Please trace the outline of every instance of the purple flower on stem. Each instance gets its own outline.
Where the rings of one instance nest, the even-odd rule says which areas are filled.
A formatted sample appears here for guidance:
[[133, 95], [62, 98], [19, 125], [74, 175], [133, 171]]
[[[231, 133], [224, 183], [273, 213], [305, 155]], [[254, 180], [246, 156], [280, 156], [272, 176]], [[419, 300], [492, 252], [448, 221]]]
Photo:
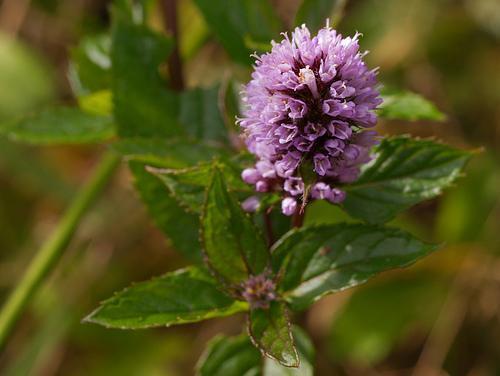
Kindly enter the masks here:
[[359, 34], [344, 38], [328, 26], [320, 30], [317, 35], [311, 36], [309, 30], [304, 25], [292, 32], [291, 39], [284, 33], [284, 39], [278, 43], [273, 41], [271, 52], [258, 56], [252, 78], [244, 89], [243, 100], [245, 107], [243, 117], [238, 121], [244, 132], [245, 141], [249, 151], [259, 158], [254, 168], [244, 170], [242, 176], [244, 181], [255, 186], [258, 192], [283, 191], [282, 212], [292, 216], [299, 207], [310, 199], [324, 199], [335, 204], [345, 200], [345, 193], [340, 189], [341, 185], [356, 180], [359, 175], [360, 165], [370, 160], [370, 148], [376, 144], [376, 132], [365, 130], [376, 125], [377, 118], [374, 111], [382, 101], [377, 87], [376, 70], [369, 70], [363, 61], [364, 53], [360, 52], [358, 42]]
[[241, 203], [242, 208], [247, 212], [249, 212], [249, 213], [257, 211], [260, 205], [260, 201], [258, 197], [254, 196], [251, 196], [249, 197]]
[[290, 197], [287, 197], [282, 200], [282, 211], [285, 215], [289, 216], [293, 215], [296, 211], [298, 206], [297, 202], [294, 198]]
[[246, 281], [241, 284], [241, 297], [249, 303], [252, 308], [263, 308], [267, 309], [272, 301], [276, 300], [277, 296], [275, 283], [268, 272], [265, 272], [256, 276], [252, 276]]

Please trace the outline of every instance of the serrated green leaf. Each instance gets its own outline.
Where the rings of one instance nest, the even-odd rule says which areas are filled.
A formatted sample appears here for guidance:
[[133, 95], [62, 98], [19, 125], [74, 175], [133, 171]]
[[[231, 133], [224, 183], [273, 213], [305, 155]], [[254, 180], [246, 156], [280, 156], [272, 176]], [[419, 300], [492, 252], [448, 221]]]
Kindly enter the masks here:
[[227, 131], [219, 107], [219, 86], [209, 88], [198, 88], [184, 91], [181, 95], [180, 99], [181, 109], [180, 107], [179, 121], [184, 127], [188, 135], [197, 139], [217, 141], [228, 144]]
[[[238, 1], [226, 0], [220, 0], [215, 2], [210, 0], [195, 0], [196, 4], [219, 41], [227, 51], [231, 57], [240, 63], [250, 65], [252, 61], [250, 54], [255, 51], [253, 48], [255, 44], [265, 43], [270, 46], [269, 42], [279, 34], [281, 27], [279, 19], [273, 9], [268, 0], [242, 0]], [[246, 43], [249, 39], [253, 44], [251, 49]]]
[[295, 344], [300, 360], [300, 364], [298, 368], [284, 367], [276, 361], [267, 357], [264, 362], [263, 373], [266, 376], [314, 376], [314, 359], [315, 355], [314, 346], [310, 339], [304, 331], [295, 325], [292, 329], [293, 336]]
[[178, 136], [184, 133], [178, 122], [178, 115], [179, 99], [177, 94], [167, 89], [166, 84], [161, 78], [159, 72], [159, 67], [165, 60], [172, 48], [172, 41], [150, 30], [146, 26], [133, 24], [124, 20], [123, 17], [117, 16], [114, 23], [112, 34], [112, 57], [113, 77], [112, 81], [114, 112], [115, 118], [118, 124], [118, 133], [123, 137], [153, 137]]
[[202, 211], [206, 187], [212, 172], [211, 164], [205, 164], [203, 165], [185, 169], [159, 169], [147, 168], [149, 172], [161, 181], [184, 209], [190, 212], [200, 214]]
[[25, 117], [17, 121], [12, 121], [0, 125], [0, 135], [5, 135], [11, 140], [35, 144], [70, 144], [89, 143], [105, 141], [113, 137], [115, 133], [113, 122], [110, 118], [87, 113], [77, 108], [63, 107], [59, 107], [44, 110], [39, 113]]
[[428, 120], [441, 121], [445, 119], [445, 115], [437, 109], [435, 105], [420, 95], [415, 93], [405, 91], [405, 92], [383, 94], [383, 102], [379, 107], [378, 113], [381, 118], [394, 119], [414, 121], [419, 120]]
[[388, 221], [398, 213], [422, 201], [438, 196], [444, 188], [449, 187], [460, 175], [462, 169], [471, 156], [470, 152], [455, 149], [448, 146], [427, 140], [418, 140], [403, 136], [383, 140], [376, 150], [376, 158], [371, 162], [363, 167], [362, 174], [356, 182], [344, 187], [347, 192], [347, 196], [342, 207], [353, 217], [362, 219], [370, 223], [382, 223]]
[[424, 243], [408, 233], [401, 230], [374, 225], [356, 224], [338, 224], [321, 226], [305, 227], [298, 230], [292, 230], [275, 244], [272, 251], [273, 269], [281, 275], [278, 288], [284, 295], [294, 309], [303, 309], [327, 294], [338, 291], [363, 283], [373, 276], [385, 270], [407, 266], [435, 250], [436, 246]]
[[[205, 191], [211, 177], [213, 171], [213, 167], [211, 163], [203, 163], [196, 166], [185, 169], [149, 169], [148, 171], [160, 179], [166, 186], [174, 197], [176, 197], [180, 204], [191, 212], [201, 214], [203, 205], [205, 198]], [[223, 174], [229, 190], [233, 191], [251, 192], [250, 187], [243, 182], [240, 176], [240, 170], [233, 165], [219, 162], [219, 166]]]
[[84, 320], [109, 327], [125, 329], [137, 329], [158, 326], [167, 326], [199, 321], [211, 318], [231, 315], [247, 309], [246, 303], [235, 301], [217, 289], [214, 281], [207, 272], [198, 268], [193, 267], [186, 269], [168, 273], [163, 276], [148, 281], [135, 284], [105, 301]]
[[134, 184], [156, 225], [164, 232], [171, 242], [175, 249], [191, 260], [197, 262], [201, 262], [201, 247], [198, 238], [199, 216], [194, 214], [186, 212], [164, 186], [162, 182], [145, 170], [146, 165], [139, 162], [133, 161], [129, 163], [134, 179]]
[[326, 25], [326, 20], [329, 19], [330, 21], [335, 23], [338, 19], [341, 12], [347, 0], [304, 0], [298, 10], [294, 23], [297, 26], [305, 24], [311, 32], [315, 32]]
[[253, 344], [266, 356], [277, 361], [282, 365], [288, 367], [298, 367], [300, 363], [298, 354], [295, 347], [286, 305], [283, 302], [273, 301], [268, 309], [260, 308], [251, 309], [248, 322], [248, 328]]
[[219, 166], [215, 163], [209, 185], [208, 185], [202, 218], [202, 230], [203, 248], [211, 268], [228, 282], [239, 283], [247, 279], [249, 275], [258, 275], [264, 270], [268, 263], [268, 251], [264, 239], [247, 214], [242, 209], [233, 194], [228, 191], [224, 176]]
[[313, 345], [305, 332], [297, 327], [293, 327], [292, 330], [300, 360], [300, 367], [296, 368], [284, 367], [273, 359], [267, 358], [262, 363], [262, 358], [258, 349], [252, 344], [248, 335], [244, 334], [234, 337], [216, 336], [208, 345], [197, 365], [197, 376], [204, 376], [220, 375], [229, 376], [255, 376], [259, 375], [268, 376], [313, 376], [314, 349]]
[[216, 156], [224, 155], [224, 150], [198, 141], [182, 139], [173, 139], [165, 140], [149, 138], [125, 138], [112, 144], [112, 148], [127, 159], [131, 160], [168, 168], [186, 168], [195, 165], [200, 162], [209, 160]]
[[209, 343], [198, 363], [196, 375], [201, 376], [212, 376], [216, 375], [233, 376], [254, 376], [261, 375], [261, 357], [260, 353], [251, 343], [247, 335], [243, 335], [235, 337], [218, 336]]
[[134, 184], [154, 221], [172, 242], [174, 248], [193, 261], [201, 262], [201, 248], [198, 235], [199, 229], [199, 216], [192, 213], [188, 213], [170, 193], [159, 179], [146, 171], [146, 165], [152, 165], [157, 167], [178, 168], [186, 168], [206, 160], [219, 153], [220, 149], [205, 145], [201, 143], [182, 140], [169, 140], [165, 141], [154, 139], [125, 139], [113, 144], [113, 148], [130, 160], [130, 167], [134, 177]]
[[111, 59], [110, 55], [111, 47], [111, 38], [109, 34], [104, 33], [85, 37], [79, 42], [78, 46], [71, 51], [71, 63], [69, 77], [70, 83], [74, 92], [78, 96], [87, 95], [93, 92], [111, 88]]

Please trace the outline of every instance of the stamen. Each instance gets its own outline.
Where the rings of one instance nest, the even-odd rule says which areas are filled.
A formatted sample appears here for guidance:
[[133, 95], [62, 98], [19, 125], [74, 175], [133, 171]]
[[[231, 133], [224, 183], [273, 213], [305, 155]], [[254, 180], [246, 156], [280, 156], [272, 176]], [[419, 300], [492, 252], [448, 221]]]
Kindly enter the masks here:
[[309, 88], [314, 98], [319, 98], [319, 93], [317, 87], [316, 79], [314, 73], [309, 67], [310, 66], [306, 66], [306, 68], [304, 68], [300, 69], [299, 74], [299, 82], [307, 85]]

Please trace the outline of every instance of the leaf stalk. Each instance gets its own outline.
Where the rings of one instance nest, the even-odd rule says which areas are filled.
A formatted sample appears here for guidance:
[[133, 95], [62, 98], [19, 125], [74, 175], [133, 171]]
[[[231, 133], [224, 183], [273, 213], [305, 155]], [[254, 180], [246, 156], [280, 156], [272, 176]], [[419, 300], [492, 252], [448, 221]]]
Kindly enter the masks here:
[[55, 230], [38, 251], [25, 272], [23, 276], [6, 301], [0, 313], [0, 349], [3, 347], [10, 333], [30, 300], [40, 288], [48, 275], [53, 270], [78, 227], [85, 213], [103, 190], [118, 165], [120, 160], [118, 155], [112, 152], [107, 152], [104, 156], [83, 188], [79, 191], [69, 207], [64, 214]]

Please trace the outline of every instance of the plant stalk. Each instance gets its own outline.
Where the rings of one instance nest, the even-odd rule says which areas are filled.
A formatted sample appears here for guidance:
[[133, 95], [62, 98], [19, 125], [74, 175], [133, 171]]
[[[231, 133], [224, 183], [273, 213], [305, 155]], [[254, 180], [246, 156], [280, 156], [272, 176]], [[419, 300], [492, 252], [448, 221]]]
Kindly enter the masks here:
[[0, 350], [4, 345], [9, 335], [30, 299], [37, 291], [57, 263], [76, 230], [84, 215], [91, 205], [102, 191], [118, 165], [120, 160], [118, 155], [112, 152], [107, 152], [103, 157], [86, 184], [77, 194], [61, 219], [56, 229], [39, 250], [25, 272], [23, 276], [6, 301], [0, 313]]
[[270, 217], [272, 209], [272, 207], [267, 209], [263, 212], [264, 222], [267, 238], [269, 248], [274, 244], [275, 238], [274, 240], [274, 235], [272, 221]]
[[299, 228], [303, 226], [303, 224], [305, 216], [305, 207], [302, 211], [302, 209], [296, 211], [292, 218], [292, 227], [297, 228]]
[[162, 0], [161, 4], [166, 31], [171, 34], [174, 40], [174, 48], [168, 59], [168, 66], [171, 88], [177, 91], [182, 91], [184, 88], [184, 82], [182, 64], [179, 48], [179, 39], [180, 41], [178, 23], [178, 4], [177, 0]]

